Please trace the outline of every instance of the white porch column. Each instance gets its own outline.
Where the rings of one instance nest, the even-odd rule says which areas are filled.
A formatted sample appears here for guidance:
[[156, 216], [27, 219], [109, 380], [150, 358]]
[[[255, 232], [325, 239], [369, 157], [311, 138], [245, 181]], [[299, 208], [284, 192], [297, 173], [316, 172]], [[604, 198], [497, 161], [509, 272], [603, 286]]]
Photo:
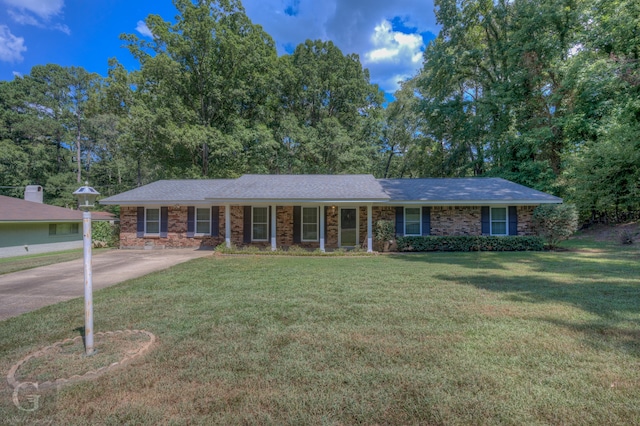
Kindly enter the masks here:
[[224, 205], [225, 211], [225, 239], [226, 247], [229, 248], [231, 247], [231, 222], [230, 207], [229, 203]]
[[274, 251], [277, 249], [276, 241], [277, 235], [276, 223], [277, 223], [276, 219], [277, 215], [277, 206], [272, 204], [271, 209], [272, 212], [271, 217], [271, 250]]
[[372, 205], [369, 204], [367, 207], [367, 252], [372, 252], [373, 250], [372, 224]]
[[320, 214], [319, 220], [320, 224], [319, 229], [319, 235], [320, 247], [319, 247], [321, 252], [325, 252], [325, 213], [324, 215], [325, 206], [320, 204], [319, 209], [319, 216]]

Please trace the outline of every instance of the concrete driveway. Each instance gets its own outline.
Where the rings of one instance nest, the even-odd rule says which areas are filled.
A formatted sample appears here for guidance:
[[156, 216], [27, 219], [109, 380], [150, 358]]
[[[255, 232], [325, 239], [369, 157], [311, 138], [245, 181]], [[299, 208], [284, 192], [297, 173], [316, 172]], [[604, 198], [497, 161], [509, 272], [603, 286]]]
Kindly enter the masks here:
[[[84, 295], [83, 259], [70, 261], [3, 275], [0, 275], [0, 321], [49, 305]], [[172, 249], [168, 250], [112, 250], [93, 256], [92, 264], [93, 286], [94, 291], [103, 288], [157, 271], [197, 258], [212, 255], [213, 251], [188, 249]]]

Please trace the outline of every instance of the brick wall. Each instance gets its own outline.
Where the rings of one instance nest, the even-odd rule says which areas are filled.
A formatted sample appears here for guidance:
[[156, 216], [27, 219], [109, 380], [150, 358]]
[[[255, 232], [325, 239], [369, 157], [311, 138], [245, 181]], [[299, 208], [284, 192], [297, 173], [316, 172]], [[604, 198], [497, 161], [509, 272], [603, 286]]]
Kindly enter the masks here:
[[152, 236], [148, 236], [141, 238], [137, 238], [137, 207], [122, 206], [120, 216], [120, 248], [186, 248], [215, 247], [224, 241], [224, 207], [220, 207], [219, 218], [220, 228], [218, 237], [206, 236], [198, 236], [191, 238], [187, 237], [187, 206], [168, 206], [168, 210], [167, 237]]
[[481, 206], [431, 206], [431, 235], [438, 236], [450, 236], [481, 235]]
[[378, 241], [375, 240], [375, 223], [380, 220], [386, 220], [391, 222], [395, 226], [395, 206], [373, 206], [372, 211], [372, 218], [374, 238], [373, 243], [373, 249], [376, 251], [383, 251], [384, 242]]
[[524, 235], [526, 236], [535, 235], [535, 232], [533, 228], [533, 212], [536, 206], [517, 206], [518, 224], [518, 235]]
[[[152, 247], [156, 248], [207, 247], [215, 247], [225, 241], [225, 206], [219, 206], [219, 237], [206, 236], [187, 238], [187, 206], [168, 206], [168, 234], [166, 238], [151, 236], [137, 238], [137, 207], [122, 206], [120, 217], [120, 248], [137, 248]], [[431, 235], [481, 235], [481, 208], [477, 206], [432, 206], [431, 211]], [[293, 243], [293, 206], [276, 206], [277, 237], [275, 244], [279, 247], [289, 247], [293, 245], [308, 248], [319, 248], [319, 242]], [[327, 236], [325, 243], [325, 248], [338, 248], [339, 208], [330, 206], [327, 210], [326, 226]], [[243, 231], [244, 206], [231, 206], [231, 242], [238, 247], [244, 245]], [[532, 217], [535, 206], [518, 206], [518, 235], [533, 235]], [[372, 224], [381, 219], [388, 220], [395, 224], [395, 206], [373, 206], [372, 211]], [[359, 241], [362, 247], [366, 249], [367, 239], [367, 208], [361, 205], [358, 209], [359, 219]], [[382, 242], [376, 242], [374, 237], [374, 250], [381, 251]], [[261, 247], [270, 247], [270, 241], [252, 244]]]
[[327, 238], [325, 244], [327, 248], [338, 248], [339, 218], [339, 207], [335, 206], [330, 206], [327, 211], [327, 216], [325, 225], [327, 228]]

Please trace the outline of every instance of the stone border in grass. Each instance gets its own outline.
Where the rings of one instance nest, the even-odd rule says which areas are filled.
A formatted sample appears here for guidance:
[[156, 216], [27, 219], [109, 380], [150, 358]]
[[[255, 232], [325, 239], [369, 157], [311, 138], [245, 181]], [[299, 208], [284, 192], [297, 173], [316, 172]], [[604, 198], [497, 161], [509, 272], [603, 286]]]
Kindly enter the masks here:
[[81, 340], [84, 336], [78, 336], [60, 341], [29, 354], [12, 366], [8, 373], [7, 378], [9, 385], [16, 389], [26, 383], [32, 384], [36, 384], [38, 389], [47, 389], [81, 381], [95, 379], [107, 372], [124, 365], [134, 359], [140, 357], [146, 353], [157, 340], [154, 334], [145, 330], [118, 330], [116, 331], [99, 332], [94, 334], [94, 336], [99, 336], [103, 335], [108, 336], [123, 334], [129, 335], [134, 334], [143, 334], [149, 337], [149, 341], [140, 347], [137, 351], [126, 356], [122, 359], [107, 366], [99, 368], [95, 370], [91, 370], [82, 375], [74, 375], [68, 378], [60, 378], [53, 381], [46, 381], [41, 383], [25, 382], [21, 382], [16, 379], [15, 375], [23, 364], [35, 357], [42, 356], [48, 351], [56, 347]]

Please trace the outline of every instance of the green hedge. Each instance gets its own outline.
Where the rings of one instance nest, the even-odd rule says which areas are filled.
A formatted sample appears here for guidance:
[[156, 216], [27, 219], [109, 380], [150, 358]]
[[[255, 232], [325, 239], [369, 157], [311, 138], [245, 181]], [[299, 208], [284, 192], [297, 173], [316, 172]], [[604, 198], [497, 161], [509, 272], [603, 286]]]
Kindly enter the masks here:
[[437, 251], [542, 251], [544, 248], [544, 241], [541, 237], [533, 236], [506, 236], [502, 237], [492, 236], [414, 236], [410, 237], [397, 237], [396, 239], [399, 251], [412, 252]]

